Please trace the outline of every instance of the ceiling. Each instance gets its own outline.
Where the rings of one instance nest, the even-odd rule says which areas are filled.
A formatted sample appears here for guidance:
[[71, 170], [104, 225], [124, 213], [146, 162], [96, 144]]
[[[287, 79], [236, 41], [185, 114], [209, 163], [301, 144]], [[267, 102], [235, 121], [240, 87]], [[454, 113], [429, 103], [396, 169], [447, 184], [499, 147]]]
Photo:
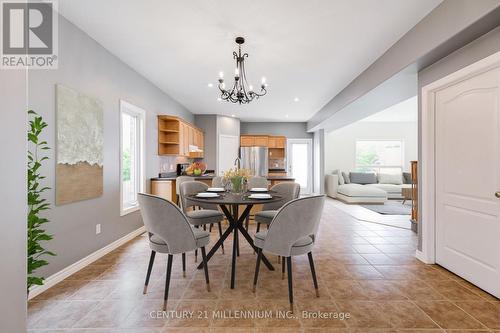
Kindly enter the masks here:
[[361, 120], [363, 122], [418, 122], [418, 102], [417, 95], [413, 97], [392, 106], [386, 109], [372, 115]]
[[[235, 0], [200, 0], [182, 1], [148, 0], [74, 0], [59, 2], [59, 12], [87, 33], [98, 42], [195, 114], [215, 114], [234, 115], [245, 121], [306, 121], [442, 1], [440, 0], [310, 0], [306, 1], [274, 0], [239, 1]], [[219, 71], [224, 71], [227, 84], [234, 69], [232, 53], [235, 48], [234, 38], [241, 35], [247, 39], [242, 51], [250, 53], [246, 63], [247, 77], [256, 87], [264, 75], [269, 85], [267, 95], [249, 105], [242, 106], [218, 101], [217, 79]]]

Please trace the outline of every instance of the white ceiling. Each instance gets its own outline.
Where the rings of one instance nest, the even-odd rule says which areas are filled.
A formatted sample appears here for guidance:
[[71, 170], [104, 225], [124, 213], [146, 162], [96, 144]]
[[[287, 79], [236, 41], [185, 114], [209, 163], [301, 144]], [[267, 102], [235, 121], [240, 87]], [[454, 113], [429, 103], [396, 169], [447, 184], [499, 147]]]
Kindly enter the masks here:
[[[169, 1], [161, 0], [65, 0], [59, 2], [59, 11], [106, 48], [194, 113], [235, 115], [246, 121], [306, 121], [435, 7], [442, 0], [311, 0], [303, 1], [281, 0], [212, 0]], [[227, 77], [234, 72], [232, 53], [235, 48], [234, 38], [239, 35], [247, 38], [242, 50], [250, 54], [246, 62], [247, 77], [256, 86], [264, 75], [269, 84], [267, 96], [244, 106], [217, 101], [218, 93], [216, 86], [219, 71], [223, 70]], [[209, 88], [207, 83], [213, 83], [215, 87]], [[294, 103], [295, 96], [301, 100]]]
[[417, 95], [413, 97], [392, 106], [372, 115], [361, 120], [363, 122], [418, 122], [418, 102]]

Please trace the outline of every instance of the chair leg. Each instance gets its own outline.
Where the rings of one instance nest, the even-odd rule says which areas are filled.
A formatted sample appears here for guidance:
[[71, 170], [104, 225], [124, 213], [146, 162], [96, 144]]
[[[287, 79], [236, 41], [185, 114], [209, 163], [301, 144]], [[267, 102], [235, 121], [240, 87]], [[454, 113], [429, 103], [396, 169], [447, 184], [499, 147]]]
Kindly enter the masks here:
[[315, 289], [316, 293], [316, 297], [319, 297], [319, 291], [317, 279], [315, 270], [314, 263], [313, 259], [312, 252], [309, 252], [308, 255], [309, 262], [312, 276]]
[[171, 274], [172, 267], [173, 255], [172, 254], [168, 254], [167, 271], [166, 276], [165, 287], [164, 296], [163, 311], [166, 311], [168, 298], [169, 289]]
[[182, 262], [183, 276], [185, 279], [186, 275], [186, 254], [184, 253], [182, 253]]
[[250, 218], [250, 215], [249, 215], [246, 217], [245, 226], [246, 231], [248, 231]]
[[203, 230], [206, 231], [206, 224], [203, 225]]
[[210, 223], [209, 230], [210, 233], [212, 231], [213, 223]]
[[195, 253], [195, 264], [197, 261], [198, 250], [196, 248]]
[[255, 270], [253, 286], [253, 291], [255, 294], [257, 284], [259, 271], [261, 258], [262, 258], [262, 249], [258, 247], [257, 254], [256, 266]]
[[288, 282], [289, 300], [290, 306], [290, 310], [293, 314], [293, 295], [292, 276], [292, 260], [291, 256], [289, 257], [287, 257], [287, 264]]
[[[222, 223], [220, 222], [218, 222], [219, 235], [221, 238], [223, 234], [222, 229]], [[224, 254], [224, 243], [221, 244], [222, 254]]]
[[260, 223], [257, 223], [257, 227], [256, 232], [258, 233], [260, 230]]
[[149, 283], [151, 273], [153, 266], [154, 261], [156, 252], [155, 251], [151, 251], [151, 253], [148, 267], [147, 272], [145, 283], [143, 291], [143, 294], [146, 294], [148, 285]]
[[203, 262], [204, 271], [205, 275], [206, 285], [207, 291], [210, 292], [209, 274], [208, 271], [208, 263], [206, 255], [205, 247], [201, 247], [202, 258]]
[[285, 265], [286, 263], [285, 258], [284, 256], [281, 260], [282, 268], [282, 280], [284, 280], [285, 276]]

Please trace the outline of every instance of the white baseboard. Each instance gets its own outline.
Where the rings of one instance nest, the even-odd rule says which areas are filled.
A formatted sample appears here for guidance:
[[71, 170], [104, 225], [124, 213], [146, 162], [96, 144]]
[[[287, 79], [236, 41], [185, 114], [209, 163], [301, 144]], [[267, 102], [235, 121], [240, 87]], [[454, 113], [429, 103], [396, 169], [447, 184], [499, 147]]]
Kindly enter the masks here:
[[46, 278], [42, 286], [37, 285], [30, 288], [28, 300], [33, 298], [55, 285], [71, 275], [92, 263], [122, 245], [145, 232], [146, 231], [144, 225], [108, 245], [94, 252], [73, 264], [54, 274]]
[[436, 263], [432, 260], [429, 260], [426, 255], [422, 251], [416, 250], [415, 257], [419, 260], [426, 264], [434, 264]]

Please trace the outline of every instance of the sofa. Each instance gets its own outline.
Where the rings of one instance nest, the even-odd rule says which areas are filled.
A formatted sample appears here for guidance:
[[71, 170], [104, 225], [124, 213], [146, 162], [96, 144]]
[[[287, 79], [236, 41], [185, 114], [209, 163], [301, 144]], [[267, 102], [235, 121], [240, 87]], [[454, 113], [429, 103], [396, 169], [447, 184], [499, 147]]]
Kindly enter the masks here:
[[383, 204], [389, 199], [404, 199], [402, 192], [402, 188], [411, 188], [411, 181], [408, 174], [382, 174], [355, 172], [350, 172], [349, 175], [336, 170], [331, 174], [326, 175], [326, 181], [325, 188], [328, 196], [338, 199], [347, 203], [360, 203]]

